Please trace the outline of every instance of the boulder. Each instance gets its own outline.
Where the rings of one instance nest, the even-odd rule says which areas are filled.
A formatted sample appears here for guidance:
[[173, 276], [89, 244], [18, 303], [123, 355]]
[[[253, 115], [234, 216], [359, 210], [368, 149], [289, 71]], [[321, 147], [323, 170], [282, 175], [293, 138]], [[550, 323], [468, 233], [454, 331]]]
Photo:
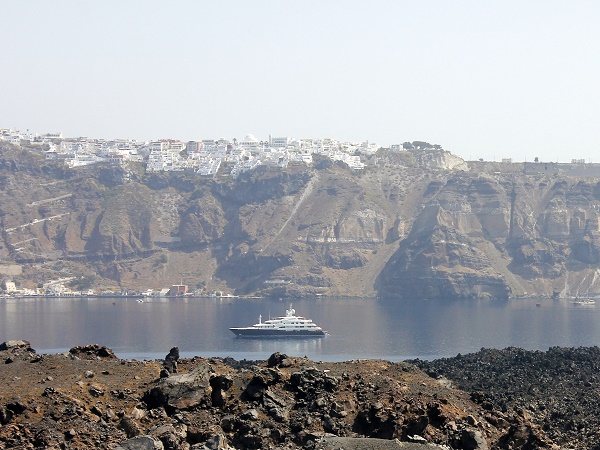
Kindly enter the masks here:
[[165, 358], [163, 365], [165, 369], [171, 373], [177, 373], [177, 363], [179, 359], [179, 347], [172, 347], [169, 352]]
[[336, 450], [342, 448], [345, 450], [399, 450], [447, 450], [448, 447], [433, 444], [421, 443], [400, 442], [396, 439], [392, 440], [371, 438], [360, 438], [325, 436], [316, 443], [315, 450]]
[[164, 450], [164, 447], [161, 441], [150, 436], [145, 435], [132, 438], [122, 442], [114, 450]]
[[36, 352], [31, 347], [29, 342], [25, 340], [10, 340], [4, 342], [0, 344], [0, 351], [23, 349], [32, 352]]
[[290, 383], [292, 390], [296, 392], [301, 396], [306, 396], [309, 392], [313, 393], [317, 393], [320, 391], [326, 391], [332, 393], [338, 390], [340, 382], [338, 378], [330, 376], [326, 373], [320, 371], [314, 367], [310, 367], [300, 372], [293, 373], [290, 378]]
[[488, 450], [488, 446], [487, 443], [478, 430], [476, 430], [465, 428], [462, 432], [461, 438], [461, 442], [465, 450]]
[[243, 393], [243, 398], [247, 400], [257, 400], [261, 399], [264, 393], [268, 387], [268, 385], [264, 377], [260, 375], [256, 375], [251, 379]]
[[242, 420], [257, 421], [259, 418], [259, 414], [257, 410], [253, 408], [245, 412], [240, 416]]
[[211, 395], [212, 405], [217, 407], [221, 407], [225, 405], [226, 397], [225, 392], [230, 389], [233, 384], [233, 380], [231, 376], [227, 375], [218, 375], [220, 376], [215, 376], [210, 379], [210, 383], [212, 390]]
[[0, 425], [5, 425], [9, 423], [13, 416], [14, 415], [12, 411], [5, 406], [0, 406]]
[[202, 449], [211, 450], [228, 450], [231, 448], [228, 444], [227, 440], [222, 434], [218, 434], [211, 437], [203, 444]]
[[120, 427], [126, 434], [128, 438], [132, 438], [141, 435], [141, 430], [139, 426], [136, 422], [133, 417], [123, 417], [120, 423]]
[[105, 392], [104, 391], [102, 388], [96, 385], [91, 385], [88, 391], [93, 397], [98, 397], [103, 396]]
[[186, 439], [187, 433], [187, 426], [183, 424], [179, 424], [175, 426], [168, 424], [164, 424], [152, 431], [153, 435], [159, 438], [166, 450], [173, 449], [182, 449]]
[[269, 358], [267, 362], [267, 366], [271, 368], [274, 367], [291, 367], [292, 363], [288, 356], [288, 355], [278, 352], [272, 354]]
[[164, 407], [174, 409], [172, 408], [183, 410], [192, 408], [203, 403], [206, 405], [211, 405], [211, 390], [210, 381], [211, 369], [208, 364], [200, 364], [190, 372], [171, 376], [160, 380], [157, 385], [145, 394], [143, 399], [150, 408]]
[[70, 354], [77, 357], [81, 359], [96, 359], [100, 358], [111, 359], [118, 359], [114, 353], [110, 348], [96, 344], [90, 344], [88, 345], [72, 347], [69, 351]]

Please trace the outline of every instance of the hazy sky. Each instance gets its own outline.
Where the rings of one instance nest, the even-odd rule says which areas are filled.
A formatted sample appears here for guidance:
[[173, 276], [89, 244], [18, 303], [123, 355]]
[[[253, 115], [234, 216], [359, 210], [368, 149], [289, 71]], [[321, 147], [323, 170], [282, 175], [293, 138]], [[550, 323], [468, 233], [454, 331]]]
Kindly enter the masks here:
[[0, 0], [0, 126], [38, 132], [62, 132], [67, 136], [146, 139], [169, 138], [185, 139], [240, 138], [251, 132], [261, 141], [269, 135], [376, 142], [383, 146], [417, 139], [437, 144], [467, 159], [532, 159], [569, 161], [576, 157], [600, 163], [600, 1], [486, 0], [293, 1], [277, 0], [204, 1], [68, 0], [40, 1]]

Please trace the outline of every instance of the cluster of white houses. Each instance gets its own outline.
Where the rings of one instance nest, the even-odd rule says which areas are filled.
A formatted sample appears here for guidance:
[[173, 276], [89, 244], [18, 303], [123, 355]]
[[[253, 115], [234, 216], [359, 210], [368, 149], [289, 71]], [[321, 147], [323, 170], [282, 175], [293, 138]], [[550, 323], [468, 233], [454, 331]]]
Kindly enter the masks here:
[[374, 143], [366, 142], [359, 143], [343, 142], [333, 139], [296, 139], [288, 137], [271, 137], [267, 140], [260, 141], [250, 134], [240, 140], [234, 139], [230, 141], [225, 139], [194, 141], [185, 142], [178, 140], [168, 139], [146, 142], [124, 139], [107, 140], [82, 137], [78, 138], [66, 138], [59, 134], [34, 135], [28, 131], [24, 133], [8, 129], [0, 129], [0, 139], [18, 145], [26, 142], [30, 144], [43, 146], [46, 159], [62, 161], [70, 168], [102, 162], [120, 164], [131, 161], [146, 162], [147, 172], [179, 171], [190, 170], [201, 175], [210, 176], [216, 174], [223, 163], [228, 163], [231, 168], [230, 175], [235, 177], [260, 165], [283, 167], [296, 164], [310, 165], [313, 160], [312, 154], [318, 154], [336, 161], [343, 161], [353, 170], [361, 170], [365, 167], [360, 158], [360, 154], [372, 154], [380, 148]]

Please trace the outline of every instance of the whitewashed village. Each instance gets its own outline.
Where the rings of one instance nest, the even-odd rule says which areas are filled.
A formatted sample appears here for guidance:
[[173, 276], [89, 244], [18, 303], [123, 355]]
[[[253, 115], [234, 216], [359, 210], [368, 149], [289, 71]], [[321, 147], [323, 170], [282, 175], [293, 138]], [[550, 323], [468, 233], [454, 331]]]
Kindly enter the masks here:
[[[214, 176], [224, 162], [233, 165], [230, 175], [234, 178], [261, 165], [284, 167], [295, 164], [311, 165], [313, 154], [318, 154], [336, 161], [343, 161], [353, 170], [360, 170], [365, 167], [360, 158], [360, 154], [374, 154], [379, 148], [378, 144], [367, 141], [361, 143], [343, 142], [331, 138], [317, 139], [297, 139], [289, 137], [270, 137], [262, 142], [250, 134], [239, 140], [235, 138], [229, 141], [225, 138], [184, 142], [176, 139], [165, 139], [143, 142], [127, 139], [118, 139], [110, 140], [81, 137], [73, 138], [65, 137], [60, 133], [37, 134], [8, 129], [0, 129], [0, 139], [20, 146], [24, 141], [30, 145], [39, 145], [43, 151], [47, 160], [63, 161], [65, 165], [72, 168], [99, 163], [123, 164], [129, 162], [145, 162], [147, 172], [179, 171], [190, 170], [202, 176]], [[401, 150], [402, 145], [391, 145], [391, 149]]]

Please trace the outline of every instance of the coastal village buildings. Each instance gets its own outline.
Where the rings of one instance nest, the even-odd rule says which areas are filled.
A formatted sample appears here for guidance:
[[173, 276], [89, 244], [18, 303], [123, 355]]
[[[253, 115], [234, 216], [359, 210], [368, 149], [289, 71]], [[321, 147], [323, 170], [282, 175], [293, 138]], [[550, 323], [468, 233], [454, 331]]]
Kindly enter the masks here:
[[176, 139], [167, 139], [145, 142], [123, 139], [108, 140], [83, 137], [67, 138], [60, 133], [39, 135], [28, 132], [24, 133], [9, 129], [0, 129], [0, 139], [16, 145], [27, 144], [31, 146], [39, 146], [44, 153], [47, 160], [62, 161], [67, 167], [71, 168], [100, 163], [105, 163], [118, 165], [133, 162], [145, 163], [147, 172], [165, 172], [192, 171], [201, 176], [215, 176], [226, 162], [230, 168], [229, 175], [234, 178], [245, 172], [251, 171], [260, 166], [269, 166], [285, 168], [289, 165], [311, 165], [315, 154], [346, 163], [351, 170], [360, 171], [365, 167], [360, 154], [374, 154], [379, 147], [374, 143], [365, 142], [361, 143], [341, 142], [332, 138], [316, 139], [297, 139], [290, 137], [270, 137], [263, 141], [250, 134], [239, 140], [211, 139], [184, 142]]
[[[93, 139], [85, 137], [69, 138], [60, 133], [35, 134], [29, 131], [24, 132], [0, 127], [0, 141], [5, 141], [13, 144], [39, 148], [47, 160], [61, 163], [70, 168], [101, 163], [119, 165], [135, 162], [144, 164], [149, 173], [187, 171], [206, 177], [215, 176], [224, 166], [228, 169], [220, 174], [235, 178], [260, 166], [267, 166], [284, 168], [295, 165], [311, 166], [316, 155], [345, 163], [353, 172], [365, 169], [365, 157], [376, 154], [380, 146], [372, 142], [344, 142], [331, 138], [309, 139], [298, 139], [286, 136], [271, 136], [261, 141], [250, 133], [241, 139], [207, 139], [184, 142], [176, 139], [164, 139], [144, 142], [126, 139]], [[525, 173], [567, 173], [587, 176], [600, 174], [600, 165], [588, 163], [581, 159], [574, 159], [569, 163], [555, 163], [535, 161], [522, 163], [517, 169], [511, 158], [504, 158], [501, 163]], [[417, 141], [387, 146], [391, 152], [418, 151], [425, 150], [429, 152], [419, 155], [419, 164], [430, 167], [436, 164], [436, 151], [443, 151], [442, 146]]]

